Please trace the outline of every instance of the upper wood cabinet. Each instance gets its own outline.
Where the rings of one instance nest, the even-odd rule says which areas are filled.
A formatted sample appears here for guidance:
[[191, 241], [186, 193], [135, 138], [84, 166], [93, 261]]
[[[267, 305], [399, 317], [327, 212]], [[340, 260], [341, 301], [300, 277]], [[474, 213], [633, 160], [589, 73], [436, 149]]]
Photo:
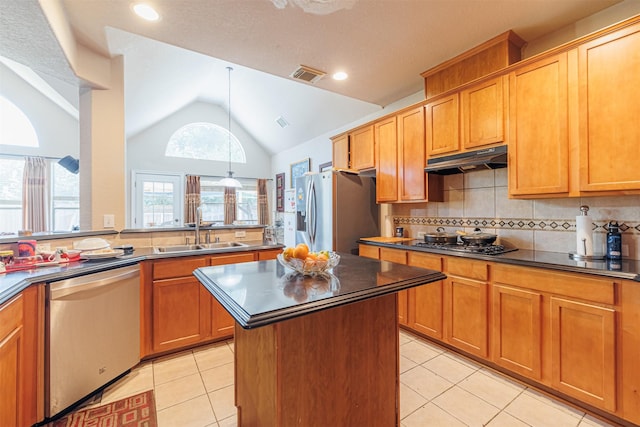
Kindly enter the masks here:
[[567, 194], [569, 190], [569, 150], [567, 52], [545, 58], [513, 71], [509, 74], [510, 84], [510, 123], [509, 154], [509, 194], [513, 196], [545, 194]]
[[580, 191], [640, 190], [640, 168], [637, 163], [640, 158], [640, 127], [637, 122], [640, 117], [640, 22], [613, 33], [584, 44], [578, 47], [580, 185]]
[[332, 167], [336, 169], [350, 169], [350, 159], [349, 138], [348, 134], [343, 134], [332, 139]]
[[383, 119], [374, 124], [378, 164], [377, 168], [376, 197], [378, 202], [402, 202], [443, 201], [442, 177], [438, 176], [428, 177], [424, 170], [426, 165], [424, 109], [423, 105], [399, 112], [396, 116]]
[[505, 144], [507, 108], [508, 104], [506, 97], [509, 92], [507, 76], [498, 76], [467, 87], [459, 91], [429, 102], [426, 106], [426, 128], [427, 158], [436, 157], [444, 155], [451, 155], [460, 152], [475, 150], [487, 146]]
[[459, 128], [459, 96], [457, 92], [453, 94], [436, 100], [431, 102], [426, 105], [426, 141], [427, 157], [450, 154], [459, 151], [460, 147]]
[[460, 95], [461, 101], [460, 105], [463, 148], [468, 150], [476, 149], [486, 145], [503, 143], [505, 139], [505, 122], [508, 104], [505, 100], [505, 96], [508, 92], [508, 79], [505, 75], [485, 81], [462, 91]]
[[372, 125], [367, 125], [367, 126], [357, 129], [349, 133], [350, 154], [351, 164], [351, 169], [358, 170], [372, 168], [376, 167], [375, 156], [374, 129]]
[[378, 161], [376, 175], [376, 202], [392, 202], [398, 200], [398, 153], [397, 126], [396, 117], [394, 116], [382, 120], [375, 123], [374, 127]]

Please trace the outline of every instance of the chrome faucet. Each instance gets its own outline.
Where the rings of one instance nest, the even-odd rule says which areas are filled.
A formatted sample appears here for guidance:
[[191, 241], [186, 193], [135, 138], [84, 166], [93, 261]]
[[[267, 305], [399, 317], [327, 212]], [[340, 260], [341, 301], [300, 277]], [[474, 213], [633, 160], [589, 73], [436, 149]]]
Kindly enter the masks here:
[[203, 207], [199, 206], [196, 208], [195, 229], [195, 245], [199, 245], [200, 243], [200, 226], [202, 215], [202, 208]]

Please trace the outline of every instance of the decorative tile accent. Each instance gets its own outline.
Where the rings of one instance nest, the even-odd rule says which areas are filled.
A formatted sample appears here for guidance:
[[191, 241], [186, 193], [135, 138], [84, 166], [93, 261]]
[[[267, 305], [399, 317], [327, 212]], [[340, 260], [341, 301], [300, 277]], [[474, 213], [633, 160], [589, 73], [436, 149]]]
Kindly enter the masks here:
[[[575, 219], [535, 219], [513, 218], [447, 218], [425, 217], [393, 216], [394, 225], [417, 225], [451, 227], [475, 227], [482, 228], [484, 232], [488, 229], [500, 230], [498, 229], [519, 230], [539, 230], [565, 232], [575, 232], [576, 228]], [[619, 229], [621, 233], [637, 235], [640, 235], [640, 222], [626, 221], [619, 221]], [[594, 221], [593, 226], [593, 231], [597, 233], [608, 233], [608, 221]]]

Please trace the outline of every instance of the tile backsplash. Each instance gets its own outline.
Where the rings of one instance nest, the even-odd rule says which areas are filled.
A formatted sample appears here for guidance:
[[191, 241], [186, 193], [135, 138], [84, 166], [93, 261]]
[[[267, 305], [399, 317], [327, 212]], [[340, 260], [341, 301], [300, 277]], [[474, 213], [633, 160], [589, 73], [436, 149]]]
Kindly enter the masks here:
[[402, 226], [409, 237], [418, 238], [418, 232], [432, 232], [442, 226], [448, 233], [460, 230], [469, 232], [478, 227], [484, 232], [497, 234], [500, 239], [523, 249], [568, 253], [576, 250], [575, 235], [575, 217], [580, 214], [580, 205], [587, 205], [594, 225], [594, 251], [605, 253], [607, 225], [610, 221], [617, 221], [620, 225], [624, 255], [629, 258], [640, 259], [640, 196], [592, 197], [525, 200], [508, 198], [507, 169], [497, 169], [445, 176], [445, 187], [444, 202], [434, 202], [419, 204], [391, 204], [391, 214], [394, 225]]

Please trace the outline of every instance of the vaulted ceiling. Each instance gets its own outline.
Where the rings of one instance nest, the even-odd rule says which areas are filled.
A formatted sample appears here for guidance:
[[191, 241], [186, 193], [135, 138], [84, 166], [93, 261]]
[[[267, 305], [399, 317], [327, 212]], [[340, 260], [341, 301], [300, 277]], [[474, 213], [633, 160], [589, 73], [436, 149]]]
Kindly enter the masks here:
[[[279, 152], [350, 123], [387, 105], [422, 90], [423, 82], [420, 73], [511, 28], [524, 39], [530, 41], [615, 4], [621, 0], [288, 0], [150, 0], [162, 17], [158, 22], [143, 22], [131, 12], [132, 0], [49, 0], [61, 2], [76, 41], [105, 56], [125, 55], [126, 132], [129, 137], [198, 99], [226, 106], [228, 93], [226, 67], [232, 65], [232, 113], [236, 121], [271, 153]], [[41, 74], [76, 83], [37, 0], [0, 0], [0, 55], [30, 66]], [[314, 84], [296, 81], [289, 76], [301, 64], [327, 72], [326, 76]], [[330, 75], [339, 69], [350, 74], [346, 81], [332, 80]], [[281, 116], [290, 124], [284, 129], [275, 122]], [[330, 13], [321, 9], [328, 4], [338, 9]]]

